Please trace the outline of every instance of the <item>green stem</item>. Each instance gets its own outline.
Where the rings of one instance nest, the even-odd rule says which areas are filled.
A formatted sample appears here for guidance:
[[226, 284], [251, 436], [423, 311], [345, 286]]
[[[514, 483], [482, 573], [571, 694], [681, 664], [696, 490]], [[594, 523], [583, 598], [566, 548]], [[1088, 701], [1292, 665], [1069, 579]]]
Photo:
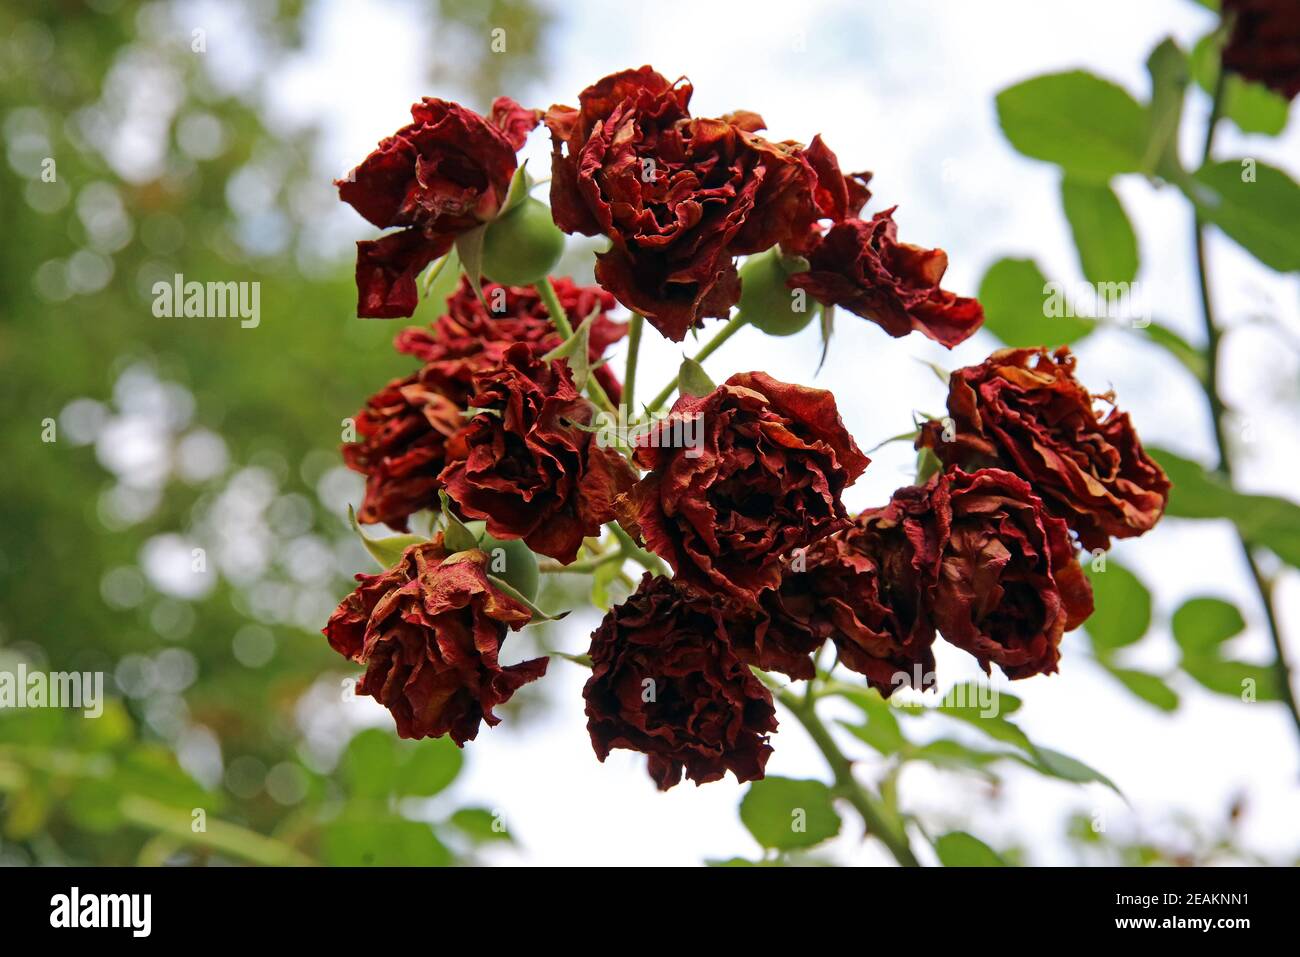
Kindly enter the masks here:
[[[702, 362], [720, 347], [746, 324], [746, 320], [738, 313], [727, 322], [700, 350], [693, 358], [698, 362]], [[666, 403], [678, 386], [678, 381], [676, 376], [647, 404], [647, 412], [654, 412]]]
[[634, 540], [618, 523], [614, 522], [608, 526], [612, 532], [621, 544], [623, 553], [649, 571], [657, 575], [669, 575], [669, 570], [665, 563], [656, 556], [638, 546]]
[[[567, 340], [572, 336], [574, 331], [565, 311], [560, 303], [549, 277], [545, 277], [534, 285], [562, 339]], [[598, 381], [594, 376], [589, 376], [587, 384], [588, 395], [598, 406], [611, 413], [617, 413], [614, 405]]]
[[251, 863], [267, 866], [312, 866], [315, 862], [288, 845], [225, 821], [207, 820], [203, 831], [197, 832], [193, 830], [191, 814], [139, 795], [128, 795], [121, 800], [120, 809], [126, 820], [140, 827], [166, 835], [179, 843], [202, 846]]
[[[1210, 289], [1206, 243], [1207, 227], [1199, 212], [1195, 216], [1195, 256], [1204, 327], [1207, 340], [1207, 366], [1204, 389], [1211, 415], [1219, 460], [1218, 472], [1231, 483], [1233, 475], [1230, 444], [1227, 433], [1227, 419], [1229, 412], [1219, 392], [1219, 363], [1222, 339], [1222, 332], [1215, 319]], [[1238, 529], [1237, 535], [1241, 551], [1262, 605], [1275, 655], [1274, 668], [1281, 697], [1289, 712], [1298, 735], [1300, 735], [1300, 710], [1291, 682], [1291, 672], [1274, 605], [1271, 584], [1262, 572], [1249, 544]], [[1218, 121], [1221, 117], [1223, 96], [1227, 73], [1220, 64], [1203, 148], [1202, 165], [1210, 161]]]
[[623, 560], [629, 557], [622, 548], [606, 554], [566, 565], [551, 561], [539, 563], [539, 572], [546, 574], [582, 574], [594, 572], [604, 565], [616, 560]]
[[621, 404], [627, 410], [626, 417], [630, 422], [635, 413], [634, 396], [639, 351], [644, 323], [643, 315], [633, 311], [629, 326], [629, 342]]
[[832, 772], [835, 782], [835, 790], [855, 808], [863, 820], [868, 832], [881, 841], [900, 865], [908, 867], [920, 867], [919, 863], [912, 850], [906, 834], [896, 833], [885, 819], [878, 798], [871, 794], [853, 775], [851, 763], [835, 742], [829, 730], [816, 714], [814, 700], [804, 700], [786, 689], [777, 692], [777, 698], [795, 717], [806, 730], [824, 757]]

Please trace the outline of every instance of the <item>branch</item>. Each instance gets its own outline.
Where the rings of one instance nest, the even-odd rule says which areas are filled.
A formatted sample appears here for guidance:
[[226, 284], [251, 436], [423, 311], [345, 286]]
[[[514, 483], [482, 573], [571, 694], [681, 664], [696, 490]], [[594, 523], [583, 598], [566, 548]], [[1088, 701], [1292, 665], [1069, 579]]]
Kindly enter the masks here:
[[831, 768], [835, 782], [835, 790], [856, 809], [866, 825], [867, 831], [882, 842], [901, 866], [919, 867], [920, 863], [915, 856], [905, 833], [895, 833], [883, 816], [879, 800], [853, 776], [851, 763], [839, 748], [825, 725], [815, 713], [815, 700], [801, 699], [787, 689], [776, 691], [776, 697], [805, 728]]
[[[1218, 472], [1231, 483], [1233, 471], [1226, 421], [1228, 410], [1220, 394], [1218, 371], [1222, 332], [1215, 319], [1209, 285], [1208, 261], [1206, 247], [1206, 224], [1197, 211], [1194, 222], [1196, 264], [1204, 327], [1207, 340], [1207, 372], [1203, 385], [1212, 420], [1215, 440], [1219, 458]], [[1237, 535], [1242, 553], [1264, 610], [1270, 638], [1275, 652], [1274, 667], [1282, 699], [1289, 711], [1298, 735], [1300, 735], [1300, 711], [1291, 682], [1291, 673], [1273, 601], [1271, 585], [1262, 572], [1247, 541], [1238, 530]], [[1217, 125], [1220, 118], [1227, 71], [1220, 64], [1201, 158], [1202, 166], [1210, 160]]]
[[[746, 320], [738, 313], [725, 324], [712, 339], [707, 342], [693, 358], [697, 362], [701, 362], [715, 351], [746, 324]], [[676, 375], [646, 406], [648, 412], [653, 412], [664, 405], [678, 387], [678, 380]]]

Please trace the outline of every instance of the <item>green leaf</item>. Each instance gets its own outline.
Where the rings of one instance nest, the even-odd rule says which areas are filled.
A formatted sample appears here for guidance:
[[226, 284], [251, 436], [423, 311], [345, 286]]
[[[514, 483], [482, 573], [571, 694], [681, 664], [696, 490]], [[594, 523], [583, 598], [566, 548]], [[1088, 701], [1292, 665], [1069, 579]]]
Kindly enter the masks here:
[[575, 654], [552, 650], [549, 650], [548, 654], [589, 669], [593, 668], [593, 661], [590, 655], [585, 653], [581, 654]]
[[1163, 711], [1171, 712], [1177, 709], [1179, 702], [1178, 694], [1167, 685], [1163, 679], [1158, 676], [1145, 672], [1117, 667], [1103, 662], [1104, 667], [1133, 694]]
[[485, 309], [490, 309], [483, 295], [481, 284], [484, 238], [488, 224], [482, 224], [458, 235], [455, 241], [455, 248], [464, 271], [478, 299]]
[[1115, 174], [1141, 171], [1148, 137], [1148, 119], [1145, 111], [1124, 88], [1082, 70], [1036, 77], [999, 92], [996, 101], [1002, 130], [1014, 147], [1027, 156], [1057, 164], [1080, 179], [1103, 183]]
[[1120, 201], [1108, 184], [1083, 182], [1067, 176], [1061, 182], [1062, 201], [1065, 213], [1071, 227], [1085, 277], [1092, 283], [1130, 283], [1135, 280], [1139, 264], [1137, 240], [1130, 222]]
[[1038, 749], [1018, 726], [999, 716], [983, 716], [978, 708], [951, 708], [939, 707], [938, 712], [961, 721], [978, 729], [988, 737], [1001, 743], [1009, 744], [1031, 756], [1037, 753]]
[[530, 623], [536, 623], [559, 620], [567, 616], [569, 612], [563, 612], [557, 615], [551, 615], [543, 611], [532, 601], [505, 579], [489, 574], [488, 579], [496, 588], [511, 598], [528, 608], [532, 616]]
[[453, 782], [460, 772], [464, 761], [462, 752], [449, 737], [423, 739], [402, 756], [395, 775], [395, 790], [399, 795], [427, 797], [440, 792]]
[[451, 503], [445, 491], [440, 489], [439, 494], [442, 514], [446, 517], [447, 526], [443, 534], [444, 547], [452, 553], [478, 548], [480, 536], [456, 516], [451, 508]]
[[738, 857], [724, 859], [714, 859], [706, 860], [706, 866], [723, 868], [744, 867], [776, 867], [785, 866], [781, 861], [752, 861]]
[[1211, 655], [1201, 657], [1185, 656], [1181, 663], [1182, 669], [1202, 686], [1216, 693], [1246, 701], [1276, 701], [1281, 699], [1277, 673], [1273, 668], [1234, 660], [1227, 660]]
[[840, 724], [856, 737], [880, 753], [888, 755], [904, 749], [908, 744], [894, 716], [886, 712], [871, 718], [867, 723], [859, 725], [841, 721]]
[[450, 824], [476, 844], [480, 844], [503, 841], [514, 844], [514, 839], [500, 823], [499, 816], [484, 808], [463, 808], [456, 811], [449, 820]]
[[324, 826], [322, 837], [322, 851], [325, 863], [332, 866], [447, 866], [455, 862], [452, 854], [438, 839], [430, 825], [387, 814], [376, 814], [370, 809], [348, 809], [344, 815]]
[[115, 782], [96, 778], [82, 778], [74, 782], [72, 793], [65, 803], [66, 811], [78, 827], [93, 833], [111, 833], [122, 826], [123, 818], [120, 808], [121, 794]]
[[[954, 684], [944, 695], [939, 710], [944, 713], [952, 714], [963, 711], [978, 714], [989, 708], [995, 709], [998, 715], [1005, 716], [1016, 712], [1021, 707], [1022, 701], [1015, 695], [992, 687], [986, 682], [967, 681]], [[992, 694], [996, 696], [992, 700], [988, 700]]]
[[447, 301], [455, 292], [459, 286], [461, 271], [461, 266], [458, 254], [454, 249], [430, 267], [425, 276], [423, 290], [424, 298], [433, 300], [439, 313], [443, 312]]
[[716, 386], [700, 364], [692, 358], [687, 357], [682, 360], [678, 373], [679, 392], [684, 395], [705, 396], [712, 392]]
[[1144, 170], [1160, 173], [1168, 178], [1176, 176], [1181, 167], [1178, 156], [1178, 134], [1189, 75], [1187, 57], [1172, 38], [1165, 38], [1153, 51], [1146, 62], [1152, 85], [1152, 94], [1148, 109], [1148, 139], [1143, 164]]
[[1174, 637], [1184, 655], [1201, 656], [1208, 654], [1217, 654], [1222, 643], [1239, 634], [1245, 629], [1244, 619], [1235, 605], [1221, 599], [1212, 597], [1195, 597], [1186, 601], [1173, 614], [1172, 625]]
[[351, 795], [369, 798], [384, 798], [395, 791], [398, 771], [398, 752], [396, 739], [390, 732], [377, 728], [362, 730], [349, 742], [340, 760], [339, 768], [341, 776]]
[[[1289, 116], [1289, 102], [1260, 83], [1249, 81], [1234, 73], [1226, 79], [1221, 101], [1221, 112], [1243, 132], [1277, 136], [1285, 129]], [[1223, 34], [1216, 30], [1201, 38], [1193, 48], [1189, 63], [1192, 76], [1197, 84], [1208, 94], [1212, 94], [1217, 84]]]
[[998, 867], [1007, 866], [1003, 858], [982, 841], [965, 831], [953, 831], [939, 836], [934, 843], [935, 850], [942, 864], [946, 867]]
[[941, 461], [928, 446], [922, 446], [917, 453], [914, 485], [923, 485], [933, 476], [944, 469]]
[[1114, 783], [1104, 775], [1080, 761], [1064, 754], [1047, 748], [1037, 748], [1037, 760], [1022, 760], [1025, 764], [1047, 775], [1075, 783], [1101, 783], [1123, 797], [1122, 793]]
[[1034, 260], [1005, 258], [994, 263], [984, 275], [977, 295], [984, 308], [985, 316], [984, 328], [995, 335], [1007, 346], [1016, 347], [1070, 344], [1083, 338], [1095, 328], [1096, 323], [1087, 317], [1047, 316], [1047, 301], [1050, 291], [1048, 282]]
[[986, 775], [990, 774], [986, 767], [994, 762], [1012, 756], [1006, 752], [981, 750], [950, 739], [938, 739], [904, 753], [907, 760], [921, 760], [939, 767], [952, 768], [972, 768]]
[[1099, 655], [1135, 643], [1146, 634], [1151, 622], [1151, 596], [1144, 584], [1130, 571], [1108, 556], [1104, 571], [1089, 571], [1088, 575], [1092, 584], [1095, 610], [1084, 625]]
[[478, 547], [488, 556], [488, 568], [491, 573], [498, 574], [515, 587], [518, 592], [531, 601], [535, 601], [539, 589], [540, 579], [537, 557], [521, 539], [498, 540], [485, 533], [481, 536]]
[[386, 570], [396, 565], [408, 547], [427, 541], [422, 536], [408, 534], [372, 539], [367, 537], [359, 526], [353, 507], [349, 504], [348, 513], [349, 523], [367, 551], [382, 569]]
[[766, 848], [787, 849], [811, 847], [838, 834], [842, 822], [833, 805], [832, 792], [824, 783], [814, 780], [798, 780], [770, 776], [751, 784], [740, 806], [740, 819], [759, 843]]
[[1300, 567], [1300, 505], [1280, 497], [1237, 492], [1220, 477], [1209, 472], [1198, 463], [1163, 449], [1148, 447], [1147, 451], [1165, 471], [1173, 484], [1166, 515], [1190, 518], [1226, 518], [1234, 522], [1246, 541], [1269, 548], [1282, 560], [1295, 567]]
[[1252, 159], [1211, 162], [1183, 182], [1184, 190], [1205, 219], [1214, 224], [1267, 266], [1281, 272], [1300, 271], [1300, 230], [1296, 225], [1300, 220], [1300, 186], [1285, 172]]
[[830, 304], [821, 304], [819, 314], [819, 329], [822, 342], [822, 348], [815, 374], [819, 373], [824, 364], [828, 354], [829, 346], [834, 329], [835, 307]]
[[1144, 326], [1133, 326], [1136, 332], [1166, 350], [1182, 363], [1199, 382], [1204, 383], [1208, 374], [1208, 361], [1203, 352], [1189, 343], [1179, 334], [1161, 324], [1153, 322]]
[[526, 199], [532, 184], [531, 178], [526, 171], [528, 161], [524, 160], [517, 168], [509, 185], [506, 198], [499, 211], [496, 218], [502, 218]]
[[591, 369], [589, 347], [589, 336], [592, 323], [601, 313], [601, 308], [598, 304], [579, 326], [570, 337], [543, 357], [547, 362], [563, 358], [567, 361], [572, 372], [575, 386], [579, 392], [585, 390]]
[[113, 783], [121, 794], [137, 794], [169, 806], [187, 810], [201, 806], [211, 812], [219, 809], [219, 796], [205, 789], [180, 767], [175, 756], [169, 748], [160, 745], [142, 744], [131, 749], [121, 760], [113, 776]]

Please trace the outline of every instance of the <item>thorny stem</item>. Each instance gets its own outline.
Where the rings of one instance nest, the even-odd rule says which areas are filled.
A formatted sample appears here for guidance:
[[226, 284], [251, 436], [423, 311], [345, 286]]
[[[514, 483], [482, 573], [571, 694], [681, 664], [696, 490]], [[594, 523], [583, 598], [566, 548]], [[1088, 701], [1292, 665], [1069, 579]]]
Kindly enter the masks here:
[[[741, 328], [747, 323], [744, 317], [739, 313], [727, 322], [700, 350], [693, 358], [698, 362], [702, 362], [722, 345]], [[666, 403], [678, 386], [678, 380], [676, 376], [646, 405], [647, 412], [654, 412]]]
[[[562, 339], [567, 340], [572, 336], [574, 331], [565, 311], [559, 301], [549, 277], [544, 277], [534, 285]], [[596, 405], [611, 413], [617, 413], [614, 405], [595, 376], [589, 376], [586, 388], [589, 396]]]
[[[1198, 211], [1195, 215], [1195, 243], [1196, 263], [1204, 326], [1207, 339], [1207, 372], [1204, 383], [1204, 390], [1210, 410], [1219, 459], [1218, 472], [1231, 483], [1233, 469], [1227, 431], [1228, 410], [1220, 394], [1218, 371], [1222, 332], [1215, 320], [1209, 284], [1206, 244], [1206, 224]], [[1274, 667], [1280, 694], [1289, 711], [1296, 730], [1300, 735], [1300, 712], [1291, 683], [1291, 673], [1273, 601], [1271, 582], [1263, 574], [1248, 543], [1238, 530], [1237, 534], [1242, 553], [1261, 601], [1275, 653]], [[1202, 154], [1202, 166], [1210, 160], [1217, 125], [1221, 115], [1227, 71], [1220, 64]]]
[[816, 714], [815, 701], [801, 698], [787, 689], [776, 691], [776, 697], [795, 717], [806, 730], [824, 757], [833, 774], [836, 792], [850, 803], [863, 819], [868, 832], [881, 841], [900, 865], [907, 867], [919, 867], [920, 863], [915, 856], [905, 833], [895, 831], [884, 817], [879, 799], [873, 795], [854, 776], [851, 763], [835, 742], [829, 730]]

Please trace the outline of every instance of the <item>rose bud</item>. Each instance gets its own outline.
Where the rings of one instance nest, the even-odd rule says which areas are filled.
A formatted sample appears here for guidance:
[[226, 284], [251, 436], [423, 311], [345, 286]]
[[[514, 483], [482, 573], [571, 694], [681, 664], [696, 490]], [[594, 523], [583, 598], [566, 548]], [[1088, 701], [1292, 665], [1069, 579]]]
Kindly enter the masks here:
[[946, 252], [898, 242], [892, 209], [876, 214], [871, 220], [849, 219], [835, 224], [807, 253], [808, 271], [788, 277], [790, 288], [801, 288], [824, 305], [840, 306], [881, 326], [891, 337], [902, 337], [915, 330], [951, 349], [974, 333], [983, 323], [983, 309], [976, 299], [959, 297], [938, 287], [947, 267]]
[[553, 223], [549, 207], [534, 198], [526, 198], [518, 205], [490, 224], [484, 235], [482, 266], [484, 274], [499, 283], [516, 286], [525, 286], [544, 279], [559, 260], [564, 248], [564, 235]]
[[1293, 99], [1300, 91], [1300, 9], [1294, 0], [1222, 0], [1223, 18], [1232, 20], [1232, 31], [1222, 52], [1223, 67], [1249, 80], [1262, 83], [1287, 100]]
[[1062, 633], [1080, 626], [1093, 610], [1091, 586], [1075, 558], [1075, 549], [1064, 521], [1051, 515], [1027, 482], [1001, 469], [983, 469], [971, 475], [959, 470], [937, 474], [926, 487], [938, 533], [938, 567], [932, 614], [943, 638], [975, 656], [987, 674], [990, 662], [997, 664], [1009, 679], [1056, 672]]
[[785, 557], [848, 524], [840, 493], [861, 474], [869, 462], [844, 428], [831, 392], [782, 383], [761, 372], [736, 374], [706, 396], [681, 395], [668, 416], [635, 440], [634, 462], [649, 471], [617, 505], [624, 527], [638, 530], [647, 547], [667, 561], [683, 584], [705, 593], [719, 592], [752, 607], [762, 591], [779, 586]]
[[[1044, 349], [1001, 349], [980, 365], [955, 370], [951, 375], [947, 405], [951, 423], [946, 433], [943, 422], [927, 422], [916, 444], [930, 448], [944, 464], [970, 470], [986, 466], [1004, 468], [1029, 481], [1054, 514], [1065, 519], [1086, 549], [1108, 548], [1110, 536], [1125, 538], [1139, 535], [1153, 527], [1163, 513], [1171, 484], [1160, 467], [1145, 453], [1127, 414], [1113, 407], [1114, 394], [1092, 395], [1074, 378], [1075, 358], [1065, 346], [1050, 354]], [[1111, 406], [1103, 418], [1093, 408], [1097, 398]]]
[[492, 709], [508, 700], [519, 687], [544, 675], [549, 659], [542, 657], [502, 668], [497, 657], [508, 629], [517, 630], [530, 621], [530, 610], [491, 584], [486, 571], [487, 555], [476, 550], [449, 555], [440, 537], [407, 548], [395, 567], [379, 575], [357, 574], [358, 587], [337, 608], [323, 631], [333, 649], [367, 668], [355, 693], [373, 697], [391, 711], [401, 738], [449, 736], [460, 746], [476, 737], [482, 720], [493, 726], [501, 721]]
[[448, 252], [458, 235], [493, 219], [500, 211], [516, 168], [516, 154], [530, 130], [537, 125], [538, 115], [503, 96], [495, 101], [488, 119], [455, 103], [427, 97], [411, 107], [413, 122], [384, 140], [346, 179], [336, 181], [340, 197], [380, 230], [399, 226], [403, 231], [357, 243], [358, 316], [387, 318], [411, 316], [418, 303], [417, 276], [430, 262]]
[[595, 753], [602, 763], [613, 749], [622, 748], [647, 753], [649, 774], [662, 791], [679, 783], [683, 775], [700, 784], [721, 779], [729, 769], [741, 783], [762, 778], [771, 749], [767, 735], [778, 729], [771, 695], [754, 674], [730, 650], [727, 639], [727, 617], [720, 601], [691, 598], [670, 579], [645, 575], [638, 588], [624, 603], [611, 609], [591, 638], [592, 673], [583, 690], [589, 731]]
[[778, 670], [797, 680], [814, 676], [812, 654], [826, 638], [834, 641], [841, 665], [866, 677], [868, 683], [887, 698], [898, 687], [930, 688], [935, 680], [932, 646], [936, 632], [929, 611], [929, 596], [934, 583], [937, 535], [929, 517], [929, 501], [922, 489], [901, 489], [887, 506], [865, 511], [847, 528], [808, 547], [801, 560], [791, 562], [779, 589], [763, 594], [764, 614], [754, 631], [752, 648], [735, 635], [746, 634], [733, 627], [733, 642], [742, 658], [765, 670]]
[[447, 465], [440, 477], [448, 494], [464, 518], [485, 520], [488, 532], [496, 538], [522, 538], [531, 550], [566, 564], [574, 560], [584, 537], [597, 535], [602, 525], [613, 518], [613, 503], [636, 479], [635, 471], [615, 448], [603, 446], [590, 425], [595, 408], [577, 393], [567, 361], [545, 361], [522, 342], [508, 348], [499, 364], [475, 373], [469, 407], [478, 413], [447, 442]]
[[814, 310], [808, 307], [806, 295], [788, 288], [785, 280], [802, 265], [806, 268], [806, 260], [785, 257], [775, 248], [767, 252], [750, 257], [741, 268], [739, 273], [742, 285], [740, 304], [740, 315], [744, 320], [767, 334], [775, 336], [788, 336], [800, 332], [813, 318]]
[[611, 75], [581, 93], [578, 108], [554, 105], [544, 116], [553, 141], [551, 204], [556, 224], [565, 232], [608, 236], [612, 247], [597, 257], [596, 279], [629, 308], [640, 313], [665, 336], [677, 342], [707, 317], [726, 317], [741, 293], [734, 257], [764, 251], [780, 242], [799, 251], [819, 217], [841, 215], [863, 192], [856, 181], [851, 191], [829, 151], [817, 142], [807, 150], [795, 142], [773, 143], [756, 134], [765, 125], [757, 114], [741, 111], [716, 119], [692, 118], [687, 107], [693, 88], [683, 79], [673, 84], [648, 66]]

